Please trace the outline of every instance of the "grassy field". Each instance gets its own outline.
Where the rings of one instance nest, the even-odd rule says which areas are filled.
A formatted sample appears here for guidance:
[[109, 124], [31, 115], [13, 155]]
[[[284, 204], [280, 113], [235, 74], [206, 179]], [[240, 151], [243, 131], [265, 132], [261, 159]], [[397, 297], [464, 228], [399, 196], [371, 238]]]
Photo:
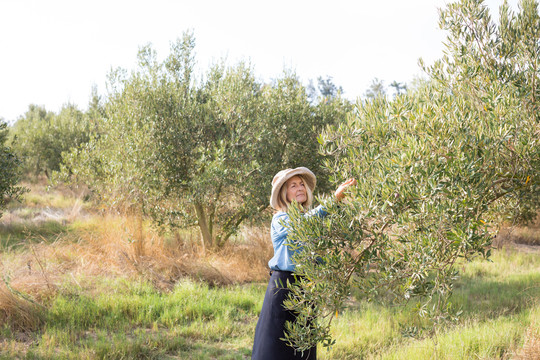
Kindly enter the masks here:
[[[33, 185], [23, 204], [12, 204], [0, 221], [0, 359], [250, 359], [252, 340], [266, 285], [267, 275], [265, 264], [272, 252], [265, 229], [247, 228], [226, 248], [219, 252], [202, 254], [197, 245], [197, 233], [184, 232], [167, 236], [157, 234], [137, 219], [98, 212], [83, 201], [83, 195], [61, 190], [46, 191], [42, 186]], [[499, 240], [490, 262], [478, 260], [458, 264], [461, 276], [452, 299], [453, 307], [463, 312], [457, 319], [435, 326], [416, 314], [413, 303], [398, 307], [387, 306], [378, 301], [366, 302], [351, 297], [348, 308], [335, 319], [333, 333], [337, 341], [332, 349], [319, 349], [319, 359], [540, 359], [540, 252], [537, 247], [540, 233], [537, 226], [515, 230], [513, 240], [527, 238], [525, 245]]]

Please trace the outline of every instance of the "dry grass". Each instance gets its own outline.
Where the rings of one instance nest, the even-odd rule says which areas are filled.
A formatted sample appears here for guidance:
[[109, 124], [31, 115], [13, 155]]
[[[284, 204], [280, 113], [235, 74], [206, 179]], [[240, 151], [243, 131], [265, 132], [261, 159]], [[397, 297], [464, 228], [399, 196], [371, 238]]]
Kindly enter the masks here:
[[227, 276], [233, 283], [242, 283], [254, 281], [266, 281], [268, 278], [268, 261], [273, 255], [273, 250], [270, 239], [269, 230], [263, 227], [244, 227], [240, 233], [240, 237], [247, 240], [243, 244], [233, 243], [229, 243], [217, 253], [210, 255], [209, 259], [212, 265], [226, 271]]
[[527, 330], [527, 332], [525, 336], [525, 340], [523, 348], [518, 353], [515, 359], [518, 360], [540, 360], [540, 328], [534, 326], [530, 326]]
[[213, 286], [218, 286], [263, 280], [267, 278], [267, 263], [272, 251], [267, 229], [244, 229], [241, 235], [247, 239], [241, 244], [229, 244], [218, 251], [204, 254], [193, 240], [198, 238], [198, 233], [188, 233], [167, 238], [154, 231], [138, 218], [114, 215], [94, 217], [78, 224], [69, 234], [61, 234], [53, 241], [29, 242], [16, 252], [0, 252], [0, 271], [5, 279], [9, 279], [9, 285], [0, 285], [0, 324], [8, 323], [12, 329], [23, 333], [41, 327], [44, 313], [40, 303], [46, 303], [46, 298], [53, 298], [57, 292], [69, 285], [88, 293], [98, 291], [99, 287], [92, 279], [117, 278], [133, 279], [140, 278], [150, 281], [158, 290], [169, 291], [182, 277], [202, 280]]
[[[33, 330], [43, 328], [46, 311], [40, 304], [51, 304], [47, 300], [65, 292], [81, 291], [91, 296], [103, 291], [103, 280], [123, 278], [130, 280], [143, 279], [151, 282], [156, 289], [167, 292], [184, 278], [200, 279], [214, 286], [268, 280], [267, 263], [273, 254], [268, 227], [243, 227], [240, 233], [221, 249], [204, 253], [199, 246], [199, 234], [197, 230], [179, 232], [169, 235], [160, 234], [139, 217], [113, 214], [93, 213], [79, 195], [64, 193], [67, 199], [62, 207], [65, 230], [50, 236], [43, 232], [44, 224], [39, 225], [34, 239], [24, 238], [20, 247], [0, 247], [0, 323], [8, 323], [13, 330], [13, 337], [24, 337], [10, 343], [0, 339], [0, 350], [10, 348], [9, 353], [25, 353], [34, 340], [29, 337]], [[519, 350], [514, 349], [516, 358], [522, 360], [539, 359], [540, 345], [539, 327], [530, 326], [523, 345]], [[28, 208], [35, 210], [56, 201], [43, 198]], [[11, 226], [10, 217], [0, 219], [0, 233]], [[34, 224], [36, 217], [32, 212], [27, 218], [19, 217], [18, 221]], [[513, 237], [505, 235], [504, 242], [511, 243]], [[1, 278], [9, 279], [6, 285]], [[27, 210], [19, 209], [21, 215]], [[37, 186], [35, 191], [42, 191]], [[537, 221], [536, 230], [540, 227]]]
[[24, 250], [14, 255], [5, 254], [1, 257], [0, 270], [11, 277], [13, 287], [19, 289], [23, 287], [33, 296], [49, 292], [67, 276], [75, 282], [77, 278], [106, 277], [134, 277], [141, 276], [152, 281], [157, 288], [164, 289], [171, 288], [180, 278], [189, 277], [203, 280], [213, 285], [222, 285], [263, 280], [267, 274], [266, 263], [271, 256], [271, 245], [265, 229], [244, 229], [241, 236], [248, 237], [244, 244], [229, 244], [219, 251], [203, 254], [198, 245], [191, 238], [199, 238], [197, 233], [184, 236], [164, 237], [141, 222], [139, 218], [115, 215], [95, 216], [88, 221], [80, 223], [68, 234], [60, 234], [54, 242], [27, 243]]
[[[181, 277], [190, 277], [203, 280], [213, 285], [223, 285], [263, 279], [261, 274], [266, 273], [265, 266], [268, 254], [269, 240], [266, 246], [258, 241], [250, 240], [259, 236], [257, 231], [246, 231], [244, 236], [249, 236], [247, 245], [228, 244], [225, 248], [212, 252], [203, 253], [197, 243], [191, 239], [199, 237], [198, 233], [185, 233], [184, 237], [178, 234], [171, 238], [164, 237], [143, 224], [140, 218], [133, 217], [112, 217], [102, 222], [85, 236], [83, 243], [91, 248], [85, 251], [92, 254], [108, 254], [95, 261], [104, 264], [108, 268], [123, 274], [139, 274], [149, 279], [159, 288], [171, 288]], [[111, 253], [117, 256], [111, 257]]]
[[7, 323], [15, 330], [21, 332], [28, 332], [33, 331], [41, 327], [44, 323], [44, 317], [45, 315], [43, 307], [19, 291], [14, 289], [4, 281], [0, 285], [0, 324]]
[[540, 212], [535, 221], [527, 226], [507, 226], [501, 229], [498, 235], [494, 241], [494, 246], [500, 249], [506, 245], [511, 244], [516, 244], [528, 246], [540, 246]]

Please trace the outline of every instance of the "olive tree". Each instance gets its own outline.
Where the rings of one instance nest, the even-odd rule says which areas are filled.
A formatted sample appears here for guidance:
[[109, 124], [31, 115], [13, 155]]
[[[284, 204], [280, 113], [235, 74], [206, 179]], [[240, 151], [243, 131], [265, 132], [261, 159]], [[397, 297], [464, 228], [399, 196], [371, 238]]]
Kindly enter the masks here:
[[20, 162], [12, 150], [12, 149], [5, 145], [6, 144], [8, 132], [6, 123], [0, 118], [0, 218], [2, 214], [2, 211], [9, 200], [18, 198], [24, 191], [22, 187], [17, 185], [20, 179]]
[[[183, 108], [191, 110], [178, 116], [165, 116], [160, 119], [157, 134], [160, 143], [169, 145], [159, 152], [167, 184], [163, 194], [173, 207], [168, 212], [160, 205], [155, 214], [179, 226], [184, 226], [191, 221], [199, 226], [205, 247], [221, 247], [236, 231], [244, 220], [251, 219], [267, 208], [272, 177], [280, 170], [287, 167], [308, 166], [319, 173], [321, 189], [328, 184], [326, 173], [321, 166], [323, 157], [318, 151], [317, 135], [325, 125], [333, 123], [342, 118], [347, 111], [347, 104], [340, 97], [326, 104], [311, 105], [305, 88], [294, 74], [287, 73], [270, 84], [263, 85], [257, 82], [251, 69], [241, 64], [235, 67], [216, 66], [211, 69], [204, 84], [196, 90], [191, 90], [190, 105]], [[179, 114], [177, 103], [171, 107]]]
[[45, 174], [48, 178], [52, 171], [59, 171], [62, 160], [62, 153], [77, 147], [89, 140], [90, 132], [89, 124], [84, 113], [71, 104], [65, 104], [58, 114], [47, 110], [43, 107], [35, 105], [30, 105], [26, 113], [16, 121], [11, 132], [11, 143], [15, 152], [22, 161], [23, 170], [36, 175]]
[[86, 183], [91, 189], [97, 201], [120, 211], [139, 216], [146, 212], [154, 194], [161, 188], [158, 169], [158, 144], [154, 141], [155, 123], [154, 107], [151, 96], [157, 80], [149, 62], [156, 56], [149, 47], [143, 47], [138, 54], [139, 70], [129, 75], [125, 69], [114, 69], [108, 76], [108, 93], [104, 104], [99, 104], [97, 94], [94, 94], [91, 109], [92, 129], [90, 138], [88, 142], [64, 154], [61, 170], [55, 177], [56, 181], [81, 182]]
[[[155, 139], [160, 145], [158, 159], [161, 175], [165, 178], [162, 195], [152, 213], [159, 222], [175, 227], [195, 224], [199, 227], [204, 247], [221, 247], [234, 233], [242, 221], [264, 208], [259, 198], [254, 195], [266, 173], [258, 158], [265, 143], [257, 141], [261, 128], [260, 124], [261, 86], [257, 83], [251, 69], [242, 64], [232, 68], [220, 64], [213, 66], [202, 83], [198, 85], [184, 82], [191, 76], [190, 62], [182, 62], [171, 82], [153, 100], [159, 105], [153, 110], [156, 117]], [[181, 53], [174, 58], [189, 59], [189, 52], [193, 49], [183, 46]]]
[[345, 123], [329, 128], [321, 135], [322, 151], [332, 156], [325, 164], [337, 177], [336, 182], [354, 176], [358, 182], [346, 201], [338, 206], [329, 198], [320, 199], [330, 214], [324, 218], [304, 217], [299, 210], [292, 211], [289, 238], [292, 247], [304, 246], [296, 258], [299, 281], [292, 289], [293, 295], [285, 305], [299, 314], [297, 322], [288, 324], [286, 340], [300, 350], [306, 350], [318, 342], [328, 345], [333, 344], [329, 331], [332, 320], [354, 286], [369, 299], [382, 291], [398, 300], [421, 297], [420, 313], [435, 318], [447, 314], [452, 285], [458, 275], [455, 265], [458, 258], [489, 257], [492, 238], [500, 222], [505, 219], [526, 221], [539, 210], [540, 184], [540, 133], [538, 105], [538, 69], [540, 20], [536, 0], [521, 1], [519, 14], [510, 14], [506, 2], [501, 8], [500, 25], [493, 23], [481, 0], [464, 0], [450, 5], [441, 14], [441, 24], [448, 32], [446, 55], [432, 66], [425, 68], [431, 79], [426, 85], [390, 100], [380, 97], [357, 105], [356, 114]]
[[307, 164], [320, 168], [322, 155], [318, 154], [317, 135], [324, 126], [335, 121], [346, 113], [346, 103], [337, 97], [330, 102], [314, 106], [309, 103], [305, 89], [294, 74], [288, 73], [269, 84], [263, 84], [256, 79], [253, 69], [242, 63], [232, 66], [219, 63], [213, 65], [200, 79], [195, 77], [194, 36], [188, 33], [172, 45], [169, 56], [160, 62], [150, 45], [140, 49], [138, 68], [129, 74], [121, 69], [112, 73], [109, 82], [110, 93], [104, 106], [105, 116], [99, 125], [100, 135], [95, 137], [85, 146], [66, 157], [66, 171], [88, 183], [108, 203], [136, 209], [140, 213], [150, 215], [158, 226], [168, 228], [199, 226], [203, 245], [208, 248], [220, 247], [235, 233], [242, 222], [255, 216], [267, 208], [272, 176], [282, 168]]

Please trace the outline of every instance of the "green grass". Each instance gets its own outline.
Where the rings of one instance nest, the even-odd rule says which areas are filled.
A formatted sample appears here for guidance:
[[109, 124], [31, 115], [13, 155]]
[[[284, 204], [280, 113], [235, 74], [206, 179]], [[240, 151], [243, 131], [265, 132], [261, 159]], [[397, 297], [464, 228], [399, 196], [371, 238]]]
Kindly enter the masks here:
[[[409, 324], [425, 325], [425, 320], [415, 318], [413, 314], [402, 308], [391, 310], [371, 304], [357, 309], [348, 311], [338, 317], [333, 329], [337, 342], [331, 350], [320, 350], [320, 359], [434, 359], [469, 359], [473, 358], [490, 359], [508, 357], [522, 346], [527, 327], [531, 325], [540, 325], [540, 304], [537, 302], [511, 315], [491, 316], [480, 312], [463, 315], [457, 324], [448, 324], [417, 337], [404, 337], [401, 330]], [[494, 306], [498, 301], [494, 299]]]
[[7, 210], [13, 210], [23, 208], [43, 208], [47, 207], [52, 208], [71, 208], [76, 205], [79, 205], [86, 209], [91, 205], [86, 200], [88, 196], [76, 195], [71, 191], [66, 188], [49, 186], [48, 182], [38, 182], [36, 183], [24, 182], [19, 185], [29, 190], [22, 195], [20, 202], [18, 201], [10, 202], [7, 207]]
[[[8, 319], [4, 324], [0, 298], [0, 359], [249, 359], [255, 328], [267, 284], [258, 283], [220, 287], [212, 287], [202, 282], [182, 280], [168, 291], [160, 291], [141, 275], [110, 277], [66, 272], [56, 284], [56, 289], [38, 300], [44, 305], [39, 317], [45, 321], [37, 330], [21, 332], [20, 327], [10, 326]], [[508, 359], [519, 353], [524, 344], [528, 328], [540, 329], [540, 253], [504, 249], [495, 251], [490, 261], [476, 260], [457, 264], [461, 275], [451, 300], [454, 309], [463, 311], [457, 320], [435, 326], [415, 312], [415, 303], [393, 308], [377, 301], [367, 302], [356, 299], [334, 321], [332, 331], [336, 343], [330, 350], [319, 347], [319, 359]], [[108, 219], [106, 224], [101, 216], [79, 217], [76, 210], [88, 206], [58, 192], [44, 192], [37, 188], [26, 196], [22, 207], [10, 206], [11, 216], [20, 220], [0, 223], [0, 265], [10, 264], [31, 250], [26, 244], [34, 242], [80, 241], [81, 235], [86, 234], [85, 241], [92, 241], [94, 232], [106, 236], [100, 241], [118, 241], [117, 236], [126, 236], [121, 230], [125, 225], [122, 221]], [[75, 209], [71, 222], [33, 221], [44, 207], [61, 208], [68, 212]], [[55, 266], [84, 254], [68, 254], [70, 247], [56, 247], [64, 256], [40, 259], [46, 269], [53, 261]], [[539, 238], [538, 225], [522, 231], [530, 238]], [[198, 235], [182, 232], [178, 234], [185, 242]], [[16, 277], [18, 272], [5, 268], [6, 273]], [[257, 236], [256, 231], [245, 238]], [[86, 261], [93, 261], [89, 253]]]
[[[84, 293], [72, 288], [61, 289], [59, 294], [49, 303], [46, 321], [47, 325], [40, 333], [32, 334], [37, 345], [31, 347], [26, 358], [64, 358], [68, 359], [87, 358], [125, 359], [138, 358], [165, 358], [175, 356], [182, 358], [204, 359], [208, 358], [241, 359], [250, 354], [253, 326], [262, 305], [264, 285], [252, 285], [212, 288], [205, 284], [186, 280], [178, 284], [170, 293], [157, 292], [149, 283], [122, 280], [114, 281], [104, 279], [91, 293]], [[4, 327], [4, 336], [10, 338], [9, 329]]]
[[55, 241], [60, 235], [64, 235], [69, 232], [69, 226], [53, 220], [38, 223], [27, 222], [4, 224], [0, 223], [0, 251], [7, 252], [13, 248], [18, 248], [30, 242], [41, 242], [43, 241], [49, 243]]
[[[523, 346], [524, 337], [529, 326], [540, 328], [540, 254], [503, 250], [495, 252], [491, 262], [479, 260], [461, 265], [462, 276], [458, 282], [451, 300], [454, 307], [463, 311], [456, 323], [449, 323], [433, 327], [423, 318], [418, 317], [414, 311], [414, 303], [404, 307], [385, 307], [376, 303], [360, 303], [356, 308], [350, 308], [338, 317], [334, 323], [333, 332], [337, 342], [330, 350], [320, 350], [320, 359], [469, 359], [473, 358], [488, 359], [509, 358]], [[412, 336], [405, 336], [407, 329], [413, 329]]]
[[[253, 284], [222, 287], [211, 287], [204, 283], [187, 280], [180, 281], [171, 291], [158, 291], [148, 282], [141, 280], [113, 278], [89, 278], [82, 275], [77, 282], [93, 286], [78, 287], [68, 278], [59, 287], [55, 295], [45, 300], [45, 325], [40, 330], [23, 334], [15, 332], [6, 324], [0, 327], [0, 359], [22, 358], [27, 359], [248, 359], [250, 355], [255, 326], [262, 303], [266, 284]], [[414, 310], [414, 304], [400, 307], [391, 307], [375, 302], [356, 301], [335, 320], [332, 331], [337, 342], [330, 350], [319, 348], [319, 359], [501, 359], [510, 358], [522, 348], [528, 327], [540, 327], [540, 254], [503, 250], [494, 252], [492, 262], [478, 260], [458, 265], [463, 275], [456, 286], [452, 302], [454, 307], [463, 311], [458, 320], [433, 327], [427, 319], [419, 317]]]

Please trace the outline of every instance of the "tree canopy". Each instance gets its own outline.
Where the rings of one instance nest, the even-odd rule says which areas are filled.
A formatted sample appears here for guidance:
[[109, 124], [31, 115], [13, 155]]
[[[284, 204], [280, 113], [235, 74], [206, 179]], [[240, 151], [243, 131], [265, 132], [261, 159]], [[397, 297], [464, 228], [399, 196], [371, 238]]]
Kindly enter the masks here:
[[333, 344], [329, 331], [333, 315], [342, 308], [353, 285], [370, 298], [383, 291], [401, 302], [416, 297], [423, 298], [419, 312], [436, 318], [452, 312], [447, 301], [457, 274], [455, 263], [458, 258], [489, 257], [491, 241], [502, 221], [527, 221], [536, 216], [540, 202], [540, 129], [538, 71], [540, 20], [537, 1], [521, 0], [519, 14], [510, 13], [506, 2], [502, 5], [500, 25], [493, 23], [483, 1], [463, 0], [450, 5], [441, 12], [441, 26], [448, 31], [445, 56], [430, 67], [424, 67], [431, 79], [423, 86], [390, 100], [380, 97], [357, 105], [356, 114], [344, 123], [328, 128], [321, 136], [322, 150], [329, 158], [326, 163], [336, 182], [355, 176], [358, 181], [347, 202], [338, 206], [329, 199], [321, 198], [330, 213], [325, 219], [307, 218], [298, 210], [291, 212], [290, 241], [293, 246], [303, 246], [304, 250], [296, 256], [297, 272], [301, 280], [295, 287], [287, 306], [300, 314], [297, 322], [289, 326], [287, 340], [298, 349], [306, 350], [316, 343]]
[[19, 169], [20, 162], [10, 147], [6, 146], [8, 132], [7, 131], [7, 124], [0, 118], [0, 218], [4, 208], [8, 201], [16, 199], [24, 192], [24, 188], [18, 185], [20, 178], [20, 167]]
[[36, 175], [45, 174], [48, 178], [52, 171], [58, 171], [62, 162], [62, 153], [77, 147], [89, 140], [91, 128], [91, 122], [88, 115], [79, 110], [75, 105], [65, 104], [58, 114], [46, 110], [43, 106], [30, 105], [26, 113], [18, 119], [10, 130], [10, 142], [15, 152], [22, 162], [22, 171]]
[[194, 36], [188, 33], [172, 45], [170, 55], [160, 63], [150, 45], [140, 49], [138, 68], [129, 74], [121, 68], [111, 73], [109, 83], [110, 92], [104, 105], [105, 114], [99, 125], [100, 133], [84, 146], [65, 157], [64, 174], [72, 175], [86, 182], [108, 203], [123, 206], [139, 213], [151, 215], [156, 225], [168, 228], [199, 226], [204, 247], [220, 247], [233, 235], [244, 220], [252, 218], [267, 208], [271, 178], [283, 168], [305, 165], [320, 173], [321, 190], [329, 184], [322, 166], [323, 155], [319, 154], [317, 136], [325, 126], [342, 120], [351, 107], [337, 94], [323, 103], [311, 104], [305, 88], [294, 74], [289, 72], [267, 84], [258, 81], [252, 68], [242, 63], [232, 66], [217, 62], [199, 80], [194, 73]]

